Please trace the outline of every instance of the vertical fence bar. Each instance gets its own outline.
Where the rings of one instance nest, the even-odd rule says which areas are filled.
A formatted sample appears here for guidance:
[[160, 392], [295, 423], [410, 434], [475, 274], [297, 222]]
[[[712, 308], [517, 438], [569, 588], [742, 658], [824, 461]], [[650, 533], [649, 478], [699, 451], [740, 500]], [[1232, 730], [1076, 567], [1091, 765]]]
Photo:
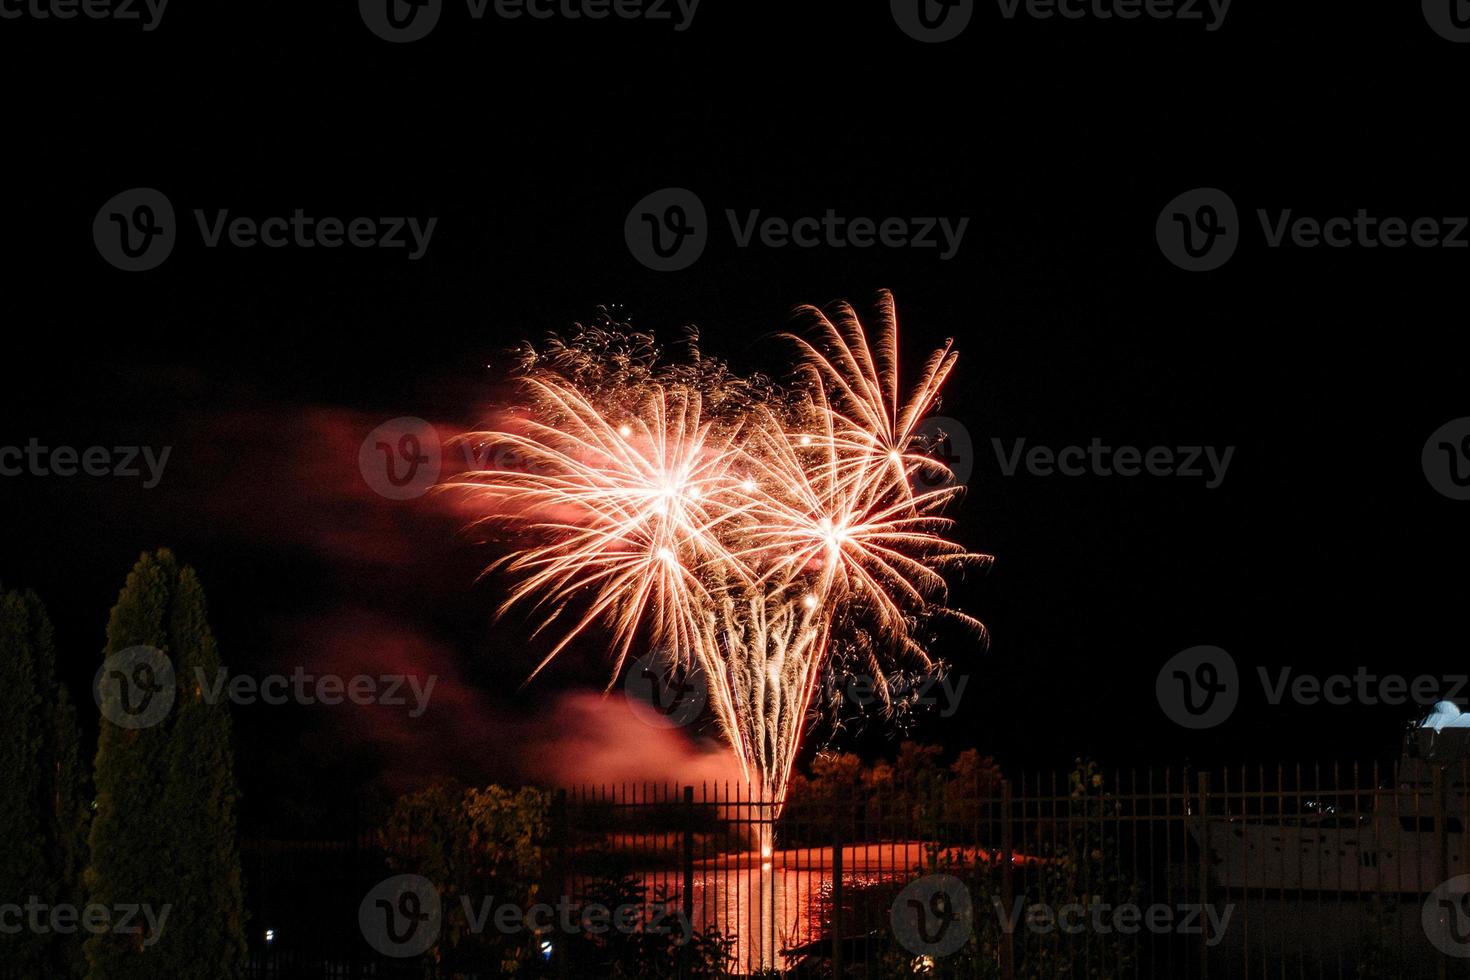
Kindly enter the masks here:
[[844, 839], [841, 816], [841, 803], [832, 810], [832, 883], [831, 894], [832, 910], [831, 917], [833, 978], [842, 977], [843, 972], [842, 941], [843, 921], [843, 867], [842, 852]]
[[[684, 787], [684, 850], [681, 863], [684, 868], [684, 892], [679, 898], [679, 907], [684, 914], [684, 928], [690, 930], [694, 929], [694, 786], [690, 785]], [[679, 957], [686, 967], [681, 972], [688, 976], [689, 943], [686, 941]], [[690, 935], [685, 932], [685, 940]]]
[[[566, 842], [568, 831], [567, 792], [565, 788], [557, 789], [553, 802], [551, 820], [554, 858], [552, 875], [555, 881], [555, 890], [558, 900], [570, 890], [567, 886], [567, 874]], [[552, 951], [557, 978], [568, 977], [566, 958], [567, 941], [553, 941]]]
[[1196, 838], [1199, 854], [1199, 874], [1198, 887], [1201, 943], [1199, 949], [1200, 977], [1208, 977], [1209, 917], [1206, 913], [1208, 901], [1208, 859], [1209, 845], [1208, 806], [1210, 787], [1210, 774], [1205, 770], [1197, 774], [1198, 785], [1197, 800], [1197, 830]]
[[[1004, 915], [1010, 916], [1013, 906], [1013, 842], [1011, 787], [1009, 780], [1002, 779], [1001, 784], [1001, 892], [1004, 905]], [[1014, 929], [1005, 928], [1001, 951], [1002, 961], [1002, 975], [1005, 980], [1014, 980]]]
[[[683, 786], [683, 825], [682, 884], [681, 907], [686, 928], [692, 930], [694, 926], [693, 896], [694, 888], [694, 831], [695, 827], [694, 788], [692, 784]], [[686, 942], [684, 948], [687, 954], [690, 945]]]
[[[1448, 813], [1444, 789], [1443, 770], [1439, 764], [1435, 764], [1432, 769], [1433, 816], [1435, 844], [1435, 881], [1427, 888], [1422, 887], [1426, 884], [1421, 881], [1421, 891], [1429, 891], [1448, 878], [1448, 847], [1446, 833], [1446, 824]], [[1438, 980], [1448, 980], [1448, 966], [1447, 957], [1441, 953], [1437, 958]]]

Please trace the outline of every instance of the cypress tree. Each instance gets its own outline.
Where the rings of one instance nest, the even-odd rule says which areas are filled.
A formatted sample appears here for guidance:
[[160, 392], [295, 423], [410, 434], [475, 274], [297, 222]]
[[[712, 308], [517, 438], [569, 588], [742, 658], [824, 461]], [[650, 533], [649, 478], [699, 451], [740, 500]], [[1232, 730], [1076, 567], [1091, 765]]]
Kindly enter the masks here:
[[246, 954], [242, 878], [236, 835], [236, 787], [230, 718], [223, 699], [214, 705], [204, 701], [202, 682], [213, 682], [221, 661], [206, 619], [204, 594], [194, 570], [186, 567], [180, 572], [170, 628], [180, 691], [170, 738], [164, 801], [165, 811], [189, 815], [178, 823], [173, 855], [181, 878], [181, 900], [175, 909], [174, 938], [188, 937], [186, 952], [191, 967], [185, 975], [198, 980], [234, 980], [242, 974]]
[[[0, 700], [0, 839], [6, 844], [0, 848], [0, 902], [25, 905], [32, 895], [40, 896], [46, 884], [41, 839], [41, 812], [35, 790], [40, 778], [41, 732], [39, 728], [41, 701], [36, 678], [27, 610], [23, 599], [12, 592], [0, 597], [0, 689], [7, 693]], [[39, 971], [44, 955], [44, 937], [25, 928], [19, 934], [6, 937], [6, 957], [21, 975]]]
[[[57, 679], [52, 626], [38, 597], [29, 592], [0, 594], [0, 689], [7, 693], [0, 710], [0, 841], [0, 901], [26, 904], [33, 896], [46, 906], [81, 905], [80, 875], [87, 817], [85, 789], [75, 711], [65, 687]], [[7, 941], [6, 967], [23, 975], [80, 976], [81, 939], [77, 933], [35, 932], [27, 930]]]
[[173, 663], [173, 703], [161, 721], [140, 729], [119, 726], [104, 709], [95, 767], [96, 811], [92, 826], [87, 882], [91, 900], [113, 909], [120, 904], [148, 904], [157, 916], [169, 915], [157, 933], [94, 935], [85, 942], [90, 980], [124, 980], [183, 977], [205, 980], [235, 980], [243, 971], [245, 952], [243, 899], [234, 820], [236, 795], [229, 717], [224, 703], [207, 704], [196, 669], [212, 680], [219, 661], [197, 576], [165, 550], [143, 555], [130, 573], [110, 617], [104, 659], [142, 645], [162, 652]]

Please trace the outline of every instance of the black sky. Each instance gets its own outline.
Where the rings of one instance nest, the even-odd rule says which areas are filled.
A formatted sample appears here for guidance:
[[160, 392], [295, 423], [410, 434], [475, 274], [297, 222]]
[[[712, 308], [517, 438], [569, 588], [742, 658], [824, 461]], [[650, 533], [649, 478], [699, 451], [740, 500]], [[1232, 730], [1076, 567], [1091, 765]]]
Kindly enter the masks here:
[[[785, 356], [761, 335], [787, 326], [792, 307], [894, 290], [910, 360], [952, 335], [963, 356], [943, 406], [976, 437], [976, 478], [960, 513], [965, 542], [997, 556], [993, 570], [960, 583], [958, 597], [995, 635], [989, 652], [947, 651], [969, 682], [960, 713], [923, 729], [955, 747], [978, 746], [1015, 768], [1058, 765], [1083, 752], [1122, 767], [1149, 762], [1367, 759], [1391, 753], [1410, 708], [1267, 706], [1254, 671], [1470, 673], [1464, 650], [1466, 506], [1435, 493], [1420, 468], [1420, 450], [1432, 430], [1467, 413], [1463, 300], [1470, 249], [1268, 249], [1254, 212], [1447, 217], [1466, 214], [1463, 89], [1470, 48], [1435, 36], [1416, 5], [1371, 10], [1237, 3], [1214, 33], [1197, 23], [1005, 19], [984, 3], [960, 39], [926, 46], [903, 35], [884, 4], [704, 2], [689, 31], [642, 22], [471, 21], [453, 4], [429, 39], [392, 46], [367, 33], [354, 4], [253, 3], [223, 10], [169, 9], [155, 32], [117, 23], [2, 21], [5, 377], [0, 445], [172, 445], [164, 481], [0, 477], [0, 580], [43, 593], [72, 666], [68, 679], [83, 701], [112, 598], [139, 551], [168, 544], [202, 572], [225, 655], [244, 670], [313, 657], [296, 626], [368, 610], [433, 643], [502, 719], [536, 713], [509, 695], [535, 658], [521, 634], [488, 622], [495, 589], [472, 581], [481, 557], [445, 524], [380, 514], [367, 524], [330, 482], [357, 479], [355, 455], [313, 456], [335, 434], [404, 414], [469, 425], [491, 397], [499, 351], [619, 304], [626, 317], [669, 338], [697, 323], [707, 348], [750, 370], [782, 371]], [[246, 215], [437, 216], [439, 225], [423, 260], [373, 250], [205, 249], [190, 226], [161, 268], [128, 275], [102, 261], [89, 229], [104, 200], [136, 185], [160, 188], [187, 222], [194, 207]], [[950, 216], [970, 219], [959, 254], [945, 262], [933, 250], [734, 247], [725, 209], [776, 215]], [[1112, 445], [1236, 447], [1226, 480], [1002, 476], [990, 440], [1084, 446], [1095, 436]], [[1203, 734], [1175, 728], [1156, 705], [1153, 679], [1168, 656], [1198, 643], [1224, 646], [1252, 679], [1232, 720]], [[1154, 218], [1174, 195], [1201, 185], [1225, 189], [1248, 227], [1236, 256], [1215, 272], [1187, 274], [1165, 261], [1154, 238]], [[687, 271], [654, 273], [628, 253], [622, 223], [635, 200], [668, 185], [694, 189], [716, 222], [710, 247]], [[320, 720], [245, 713], [246, 771], [263, 773], [266, 752], [338, 765]], [[599, 686], [591, 664], [572, 661], [552, 681]], [[343, 543], [388, 525], [392, 541]]]

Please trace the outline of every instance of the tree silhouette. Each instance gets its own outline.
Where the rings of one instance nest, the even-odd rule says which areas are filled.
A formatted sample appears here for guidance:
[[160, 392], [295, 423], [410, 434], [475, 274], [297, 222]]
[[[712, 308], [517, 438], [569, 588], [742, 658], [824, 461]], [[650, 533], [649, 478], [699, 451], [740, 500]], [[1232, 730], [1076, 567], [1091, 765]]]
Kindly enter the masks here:
[[124, 980], [186, 976], [200, 980], [233, 980], [243, 973], [245, 954], [243, 897], [235, 825], [236, 788], [229, 716], [224, 703], [207, 703], [200, 677], [212, 681], [221, 661], [207, 622], [204, 595], [194, 570], [180, 565], [169, 551], [144, 554], [131, 572], [111, 614], [105, 658], [142, 645], [162, 652], [173, 663], [173, 702], [165, 718], [145, 727], [122, 727], [104, 709], [96, 761], [96, 807], [87, 880], [92, 901], [108, 906], [148, 903], [162, 927], [134, 933], [109, 932], [88, 938], [86, 952], [91, 980]]

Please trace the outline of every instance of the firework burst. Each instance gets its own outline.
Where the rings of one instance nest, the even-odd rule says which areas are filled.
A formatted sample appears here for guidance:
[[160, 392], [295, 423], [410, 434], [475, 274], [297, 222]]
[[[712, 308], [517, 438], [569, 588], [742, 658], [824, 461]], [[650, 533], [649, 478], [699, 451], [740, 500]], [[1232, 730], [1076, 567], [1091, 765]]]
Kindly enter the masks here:
[[941, 511], [961, 492], [951, 477], [940, 489], [915, 490], [919, 477], [944, 484], [947, 469], [930, 454], [919, 429], [957, 358], [949, 342], [925, 361], [916, 384], [905, 393], [900, 380], [896, 316], [891, 295], [884, 292], [872, 343], [851, 307], [840, 303], [832, 318], [806, 307], [817, 323], [811, 339], [788, 335], [801, 359], [789, 386], [734, 375], [722, 362], [702, 357], [692, 336], [682, 359], [666, 358], [651, 338], [611, 323], [582, 329], [572, 338], [525, 350], [518, 378], [522, 397], [499, 429], [463, 435], [476, 445], [508, 447], [519, 465], [473, 470], [446, 485], [467, 495], [479, 527], [506, 529], [516, 542], [492, 567], [509, 571], [515, 583], [500, 612], [524, 605], [555, 640], [532, 677], [571, 643], [596, 631], [610, 640], [614, 683], [639, 643], [662, 653], [670, 668], [697, 668], [704, 675], [713, 711], [745, 774], [771, 799], [781, 801], [821, 672], [836, 656], [872, 677], [886, 704], [888, 669], [932, 665], [924, 638], [935, 619], [955, 620], [984, 637], [980, 622], [947, 607], [946, 571], [987, 560], [946, 537], [953, 524]]

